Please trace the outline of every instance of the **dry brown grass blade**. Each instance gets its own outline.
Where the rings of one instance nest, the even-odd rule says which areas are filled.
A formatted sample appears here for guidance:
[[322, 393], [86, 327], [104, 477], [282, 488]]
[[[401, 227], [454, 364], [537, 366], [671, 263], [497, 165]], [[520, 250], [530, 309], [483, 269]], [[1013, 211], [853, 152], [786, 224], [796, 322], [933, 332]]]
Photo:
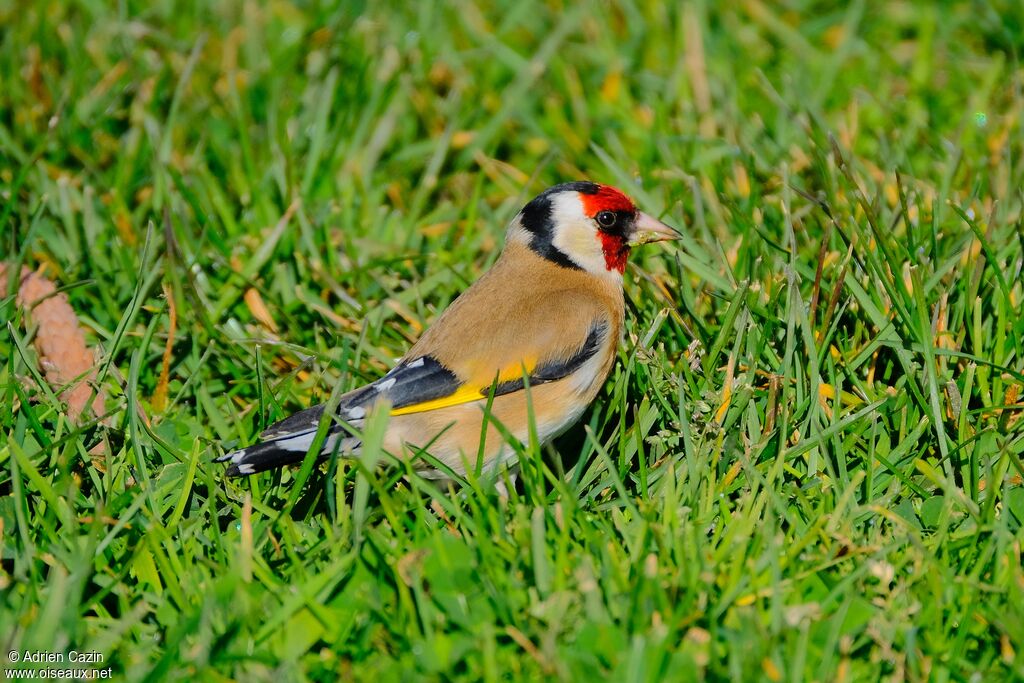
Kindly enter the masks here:
[[158, 413], [163, 412], [167, 403], [169, 376], [169, 369], [172, 358], [172, 351], [175, 338], [177, 319], [177, 311], [173, 292], [169, 286], [165, 284], [164, 289], [165, 298], [168, 303], [169, 326], [167, 339], [163, 355], [159, 380], [151, 401], [153, 410]]
[[[65, 293], [57, 291], [56, 285], [41, 274], [22, 266], [15, 299], [38, 328], [34, 341], [46, 379], [53, 389], [61, 392], [61, 399], [67, 403], [69, 416], [76, 421], [89, 409], [98, 417], [106, 412], [106, 393], [100, 386], [94, 390], [93, 384], [96, 374], [95, 352], [86, 344], [85, 335]], [[0, 262], [0, 282], [6, 282], [7, 265]]]

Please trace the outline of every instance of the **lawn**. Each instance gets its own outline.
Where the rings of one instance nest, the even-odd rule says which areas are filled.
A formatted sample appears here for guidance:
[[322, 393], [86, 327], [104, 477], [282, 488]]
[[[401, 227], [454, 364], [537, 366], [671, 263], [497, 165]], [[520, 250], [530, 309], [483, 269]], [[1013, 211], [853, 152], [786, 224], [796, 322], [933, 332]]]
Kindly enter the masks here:
[[[1016, 2], [631, 2], [373, 3], [0, 0], [0, 252], [7, 267], [0, 291], [0, 645], [6, 653], [98, 651], [116, 680], [538, 680], [998, 681], [1024, 679], [1024, 204], [1024, 16]], [[582, 178], [615, 184], [686, 235], [678, 245], [646, 247], [626, 272], [627, 330], [612, 377], [579, 424], [548, 447], [524, 447], [520, 483], [506, 501], [471, 476], [456, 485], [424, 480], [371, 446], [362, 459], [228, 480], [213, 459], [289, 413], [381, 376], [452, 299], [497, 259], [507, 221], [544, 186]], [[20, 265], [45, 274], [66, 294], [96, 354], [105, 414], [72, 419], [38, 359], [39, 316], [15, 303]], [[33, 668], [4, 658], [7, 672]]]

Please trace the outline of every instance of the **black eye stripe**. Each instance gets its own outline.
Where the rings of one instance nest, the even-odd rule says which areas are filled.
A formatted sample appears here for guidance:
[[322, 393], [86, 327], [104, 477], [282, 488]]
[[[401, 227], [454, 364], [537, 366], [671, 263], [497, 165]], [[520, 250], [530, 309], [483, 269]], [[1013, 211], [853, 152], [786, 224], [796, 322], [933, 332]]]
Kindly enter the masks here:
[[609, 234], [618, 235], [624, 233], [628, 226], [635, 218], [635, 213], [627, 211], [618, 211], [602, 210], [595, 215], [594, 219], [597, 223], [600, 231]]

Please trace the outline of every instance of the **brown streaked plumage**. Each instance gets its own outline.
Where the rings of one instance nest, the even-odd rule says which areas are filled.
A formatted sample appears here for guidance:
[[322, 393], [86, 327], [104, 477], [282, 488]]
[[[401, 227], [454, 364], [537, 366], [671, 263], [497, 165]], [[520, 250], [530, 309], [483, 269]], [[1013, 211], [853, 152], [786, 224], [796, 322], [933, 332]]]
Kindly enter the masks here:
[[[621, 289], [581, 271], [562, 272], [562, 268], [534, 254], [524, 245], [510, 244], [491, 270], [447, 309], [407, 354], [409, 360], [432, 355], [470, 386], [490, 387], [496, 375], [510, 368], [517, 375], [541, 362], [574, 354], [583, 346], [590, 326], [596, 321], [606, 323], [606, 338], [594, 359], [598, 370], [585, 382], [573, 381], [572, 376], [531, 387], [535, 424], [542, 441], [552, 438], [579, 417], [579, 413], [594, 399], [612, 367], [623, 324], [624, 304]], [[396, 453], [402, 444], [418, 447], [430, 446], [430, 452], [457, 472], [465, 471], [459, 459], [459, 445], [480, 441], [486, 400], [392, 417], [385, 447]], [[527, 403], [520, 392], [495, 397], [491, 407], [492, 418], [512, 432], [522, 443], [528, 439]], [[492, 420], [485, 440], [484, 461], [495, 467], [497, 454], [512, 455]], [[521, 287], [512, 298], [505, 291], [508, 281], [519, 281]], [[449, 334], [466, 341], [464, 347], [446, 343]], [[461, 352], [466, 346], [479, 352], [470, 356]], [[579, 406], [579, 411], [566, 412], [566, 406]], [[478, 452], [474, 450], [469, 456], [471, 466]]]
[[[423, 356], [432, 356], [465, 381], [488, 386], [498, 371], [518, 367], [521, 361], [543, 361], [570, 355], [584, 344], [590, 325], [595, 321], [604, 321], [610, 326], [609, 337], [617, 341], [622, 329], [624, 306], [621, 286], [583, 271], [567, 270], [535, 254], [525, 245], [511, 242], [491, 269], [450, 305], [408, 352], [406, 358], [410, 360]], [[461, 340], [459, 344], [451, 344], [452, 337]], [[473, 354], [465, 354], [466, 347], [474, 350]]]
[[[400, 458], [410, 458], [423, 448], [458, 474], [476, 466], [479, 453], [483, 472], [495, 473], [515, 456], [515, 447], [505, 442], [502, 431], [518, 442], [526, 442], [530, 432], [529, 414], [532, 407], [538, 439], [545, 443], [576, 421], [597, 394], [612, 367], [623, 328], [624, 310], [622, 275], [631, 245], [676, 238], [678, 233], [636, 209], [629, 197], [610, 187], [584, 182], [554, 186], [529, 202], [508, 227], [505, 250], [491, 269], [452, 303], [387, 375], [342, 397], [335, 417], [359, 431], [368, 411], [385, 406], [391, 411], [384, 442], [385, 449]], [[228, 475], [250, 474], [303, 460], [323, 416], [323, 406], [316, 406], [284, 419], [260, 436], [266, 441], [221, 457], [232, 462]], [[336, 423], [322, 449], [323, 456], [336, 450], [344, 456], [358, 451], [359, 439]], [[484, 419], [491, 421], [485, 433]]]

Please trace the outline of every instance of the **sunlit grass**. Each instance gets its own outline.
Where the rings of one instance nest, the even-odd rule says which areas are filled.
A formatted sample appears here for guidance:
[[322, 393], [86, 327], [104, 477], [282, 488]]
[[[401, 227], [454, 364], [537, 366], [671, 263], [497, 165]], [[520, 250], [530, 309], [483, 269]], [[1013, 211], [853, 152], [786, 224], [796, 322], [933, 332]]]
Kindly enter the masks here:
[[[32, 322], [0, 298], [0, 520], [3, 524], [0, 629], [9, 650], [98, 650], [124, 679], [344, 679], [879, 680], [1005, 680], [1024, 676], [1024, 574], [1021, 570], [1024, 348], [1021, 98], [1024, 31], [1011, 4], [786, 5], [753, 1], [734, 6], [591, 3], [319, 8], [279, 3], [0, 3], [0, 231], [6, 261], [44, 268], [66, 291], [102, 355], [110, 425], [72, 425], [34, 365]], [[372, 446], [362, 459], [226, 481], [214, 457], [285, 415], [382, 375], [441, 310], [498, 257], [506, 221], [543, 186], [580, 177], [616, 184], [688, 236], [678, 248], [646, 248], [627, 272], [627, 332], [614, 373], [579, 425], [548, 448], [525, 447], [520, 482], [506, 503], [472, 476], [462, 489], [419, 478]], [[88, 452], [103, 437], [110, 449], [101, 459]]]

